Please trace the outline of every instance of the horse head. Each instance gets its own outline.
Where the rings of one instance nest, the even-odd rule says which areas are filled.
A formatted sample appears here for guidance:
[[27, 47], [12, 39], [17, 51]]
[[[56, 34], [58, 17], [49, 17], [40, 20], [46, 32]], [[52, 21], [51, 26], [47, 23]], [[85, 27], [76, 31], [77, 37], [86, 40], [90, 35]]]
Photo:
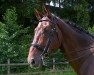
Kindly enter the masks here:
[[43, 66], [43, 56], [47, 53], [49, 53], [53, 51], [54, 49], [59, 48], [61, 43], [60, 40], [61, 37], [58, 36], [62, 35], [59, 33], [61, 33], [56, 23], [55, 17], [53, 17], [51, 13], [46, 9], [45, 8], [45, 13], [47, 14], [41, 15], [41, 13], [38, 13], [40, 12], [36, 10], [36, 17], [38, 18], [39, 22], [37, 26], [34, 31], [35, 31], [34, 36], [34, 38], [31, 46], [29, 50], [28, 58], [28, 62], [30, 65], [39, 67]]

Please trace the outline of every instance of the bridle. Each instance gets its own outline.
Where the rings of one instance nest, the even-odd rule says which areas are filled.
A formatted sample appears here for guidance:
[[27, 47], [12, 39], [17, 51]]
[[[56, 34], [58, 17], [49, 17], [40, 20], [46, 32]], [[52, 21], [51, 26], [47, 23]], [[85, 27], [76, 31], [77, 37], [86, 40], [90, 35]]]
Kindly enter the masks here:
[[[51, 43], [52, 37], [53, 39], [53, 35], [55, 32], [59, 41], [57, 30], [56, 32], [56, 25], [55, 27], [56, 23], [57, 22], [53, 22], [55, 21], [55, 17], [51, 17], [53, 18], [48, 22], [51, 22], [52, 23], [50, 33], [49, 32], [48, 37], [45, 47], [40, 46], [42, 45], [37, 44], [33, 44], [30, 46], [32, 46], [41, 51], [42, 51], [42, 54], [39, 56], [44, 56], [47, 52], [48, 54], [48, 49]], [[45, 21], [49, 21], [47, 20], [41, 20], [43, 19], [39, 20], [39, 22]]]
[[[40, 56], [43, 57], [45, 54], [48, 53], [48, 49], [52, 41], [52, 40], [54, 37], [53, 37], [53, 34], [55, 34], [55, 32], [59, 42], [61, 42], [59, 41], [59, 37], [57, 31], [56, 31], [56, 26], [55, 25], [57, 25], [56, 22], [55, 22], [56, 20], [54, 16], [49, 22], [51, 22], [53, 24], [51, 25], [51, 30], [50, 30], [50, 33], [48, 34], [48, 38], [45, 47], [42, 47], [41, 45], [38, 44], [33, 44], [31, 46], [35, 47], [37, 49], [41, 51], [42, 51], [41, 55]], [[88, 50], [89, 48], [86, 48], [85, 49], [84, 48], [77, 51], [71, 51], [70, 55], [71, 54], [75, 52], [81, 52], [85, 50]], [[82, 57], [86, 56], [86, 54], [77, 58], [74, 59], [71, 59], [68, 61], [71, 62], [80, 59]], [[43, 20], [41, 19], [41, 20], [39, 20], [39, 22], [42, 22], [42, 21], [48, 21], [48, 20]], [[89, 55], [88, 58], [90, 55], [93, 55], [91, 53]], [[91, 44], [92, 42], [87, 45]], [[91, 47], [91, 48], [94, 48], [94, 47]], [[94, 41], [93, 42], [94, 42]], [[94, 52], [93, 53], [94, 53]]]

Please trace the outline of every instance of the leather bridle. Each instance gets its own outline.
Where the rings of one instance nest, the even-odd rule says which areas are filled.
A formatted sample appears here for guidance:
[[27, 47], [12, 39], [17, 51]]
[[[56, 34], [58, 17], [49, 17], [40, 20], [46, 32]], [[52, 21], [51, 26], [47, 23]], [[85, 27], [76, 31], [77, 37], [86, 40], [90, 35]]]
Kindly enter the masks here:
[[[38, 21], [40, 22], [44, 21], [48, 21], [52, 23], [50, 33], [49, 32], [48, 37], [45, 47], [40, 46], [42, 45], [36, 44], [32, 44], [32, 46], [41, 51], [42, 51], [42, 54], [39, 56], [44, 56], [47, 52], [48, 54], [48, 49], [51, 43], [53, 36], [53, 35], [55, 32], [58, 38], [58, 33], [57, 33], [55, 25], [56, 25], [55, 21], [54, 23], [55, 17], [53, 17], [51, 22], [51, 19], [50, 21], [48, 20], [42, 20], [42, 19]], [[58, 39], [59, 41], [59, 38]]]

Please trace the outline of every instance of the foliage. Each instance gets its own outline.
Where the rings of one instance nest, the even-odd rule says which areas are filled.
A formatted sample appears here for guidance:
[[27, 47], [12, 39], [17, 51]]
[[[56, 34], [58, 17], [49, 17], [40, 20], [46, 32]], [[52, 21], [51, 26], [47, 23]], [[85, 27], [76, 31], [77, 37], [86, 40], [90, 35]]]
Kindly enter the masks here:
[[1, 63], [3, 59], [4, 61], [4, 57], [3, 53], [4, 55], [3, 51], [5, 50], [3, 50], [5, 46], [5, 42], [7, 35], [6, 36], [7, 32], [4, 28], [5, 24], [4, 25], [1, 21], [0, 23], [0, 61]]
[[94, 35], [94, 26], [92, 28], [90, 27], [89, 26], [88, 30], [92, 35]]
[[89, 21], [90, 19], [87, 7], [88, 5], [88, 3], [84, 0], [82, 0], [80, 4], [79, 2], [76, 6], [75, 4], [74, 10], [77, 12], [77, 16], [76, 19], [77, 17], [77, 22], [75, 22], [85, 29], [88, 29], [89, 25]]
[[64, 0], [63, 6], [65, 7], [61, 10], [63, 16], [62, 17], [66, 19], [70, 20], [76, 23], [82, 27], [87, 30], [89, 26], [90, 18], [88, 7], [88, 3], [84, 0], [78, 1], [68, 0]]
[[[30, 41], [26, 39], [29, 39], [29, 35], [24, 35], [28, 32], [28, 28], [24, 28], [24, 30], [22, 27], [17, 24], [17, 18], [16, 9], [14, 8], [11, 9], [7, 9], [5, 15], [4, 14], [4, 19], [5, 23], [0, 23], [0, 28], [2, 28], [0, 31], [0, 41], [1, 39], [0, 44], [1, 44], [0, 47], [1, 53], [2, 53], [0, 57], [0, 60], [3, 60], [1, 61], [0, 62], [1, 62], [5, 63], [3, 62], [7, 60], [6, 59], [10, 58], [10, 59], [14, 58], [19, 59], [20, 57], [21, 61], [20, 59], [20, 62], [25, 61], [23, 60], [22, 59], [23, 56], [27, 57], [22, 53], [25, 52], [25, 54], [28, 47], [28, 42]], [[22, 58], [21, 56], [22, 55]]]

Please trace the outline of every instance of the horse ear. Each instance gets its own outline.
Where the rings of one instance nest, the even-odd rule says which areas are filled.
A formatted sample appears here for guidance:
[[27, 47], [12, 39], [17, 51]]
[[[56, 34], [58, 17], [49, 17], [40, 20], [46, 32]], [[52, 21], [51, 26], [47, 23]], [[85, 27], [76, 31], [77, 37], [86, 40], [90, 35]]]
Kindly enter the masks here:
[[51, 17], [51, 13], [48, 9], [47, 6], [44, 6], [44, 12], [45, 16]]
[[33, 9], [35, 10], [35, 16], [36, 16], [39, 21], [43, 16], [37, 9]]

